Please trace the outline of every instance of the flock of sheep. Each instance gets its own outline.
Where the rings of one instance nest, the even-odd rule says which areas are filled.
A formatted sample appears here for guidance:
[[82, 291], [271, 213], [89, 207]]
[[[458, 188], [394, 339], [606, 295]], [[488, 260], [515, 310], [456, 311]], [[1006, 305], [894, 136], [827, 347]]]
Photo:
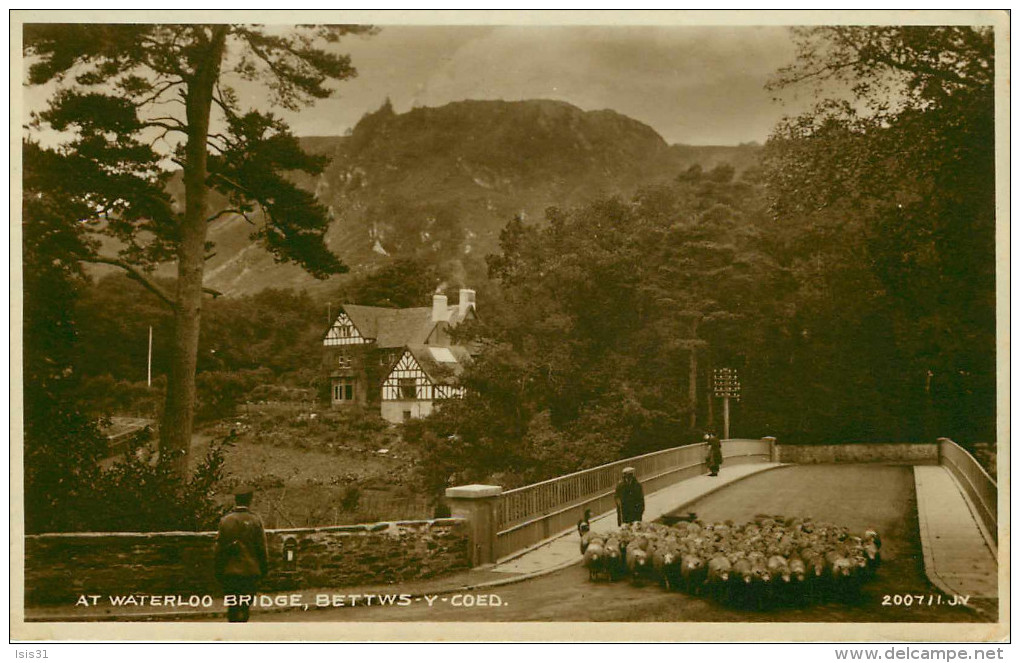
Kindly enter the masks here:
[[760, 608], [770, 603], [844, 598], [853, 594], [874, 572], [880, 561], [881, 540], [877, 532], [870, 529], [857, 536], [844, 527], [810, 520], [759, 515], [751, 522], [736, 526], [730, 521], [705, 524], [694, 518], [671, 525], [638, 522], [625, 524], [609, 535], [590, 532], [587, 513], [578, 526], [581, 536], [581, 551], [591, 580], [616, 580], [629, 575], [635, 583], [655, 580], [667, 589], [677, 589], [694, 594], [707, 594], [723, 600], [756, 604]]

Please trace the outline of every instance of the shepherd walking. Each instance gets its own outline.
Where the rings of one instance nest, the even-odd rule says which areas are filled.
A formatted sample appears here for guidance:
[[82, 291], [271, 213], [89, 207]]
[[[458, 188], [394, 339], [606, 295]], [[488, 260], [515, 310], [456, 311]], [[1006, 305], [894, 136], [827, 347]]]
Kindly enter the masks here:
[[634, 467], [623, 468], [623, 477], [617, 485], [615, 492], [615, 499], [617, 510], [617, 519], [618, 525], [641, 521], [645, 508], [645, 504], [642, 486], [636, 479]]
[[259, 581], [268, 571], [266, 535], [260, 517], [249, 510], [253, 497], [253, 489], [244, 486], [235, 492], [236, 507], [220, 520], [215, 552], [215, 576], [223, 587], [229, 622], [248, 622], [250, 607], [254, 601]]

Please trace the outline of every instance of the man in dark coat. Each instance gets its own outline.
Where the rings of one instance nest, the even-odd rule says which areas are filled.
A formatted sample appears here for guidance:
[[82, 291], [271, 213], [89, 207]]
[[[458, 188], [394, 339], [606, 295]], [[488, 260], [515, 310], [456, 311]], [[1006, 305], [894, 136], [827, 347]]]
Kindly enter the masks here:
[[259, 580], [267, 573], [268, 567], [266, 535], [260, 517], [249, 510], [253, 497], [253, 488], [243, 487], [234, 492], [236, 505], [233, 510], [224, 516], [220, 521], [215, 551], [215, 575], [223, 588], [228, 609], [228, 622], [248, 622], [250, 607], [254, 600]]
[[721, 448], [721, 442], [717, 436], [712, 432], [706, 432], [703, 438], [708, 445], [708, 450], [706, 459], [706, 463], [710, 471], [710, 476], [717, 476], [723, 460]]
[[617, 517], [618, 525], [625, 523], [637, 522], [641, 521], [645, 506], [643, 490], [636, 478], [634, 468], [628, 467], [623, 470], [622, 480], [617, 484], [615, 492], [615, 499], [617, 510]]

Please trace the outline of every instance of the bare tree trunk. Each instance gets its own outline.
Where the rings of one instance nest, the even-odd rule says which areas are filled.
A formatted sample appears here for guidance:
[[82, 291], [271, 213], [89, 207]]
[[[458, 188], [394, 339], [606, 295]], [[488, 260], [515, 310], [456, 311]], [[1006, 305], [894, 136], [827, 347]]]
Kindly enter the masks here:
[[197, 65], [187, 90], [186, 107], [188, 131], [184, 168], [185, 210], [181, 224], [178, 246], [178, 274], [176, 288], [174, 329], [166, 399], [160, 434], [160, 454], [171, 458], [176, 472], [182, 477], [187, 474], [195, 407], [197, 358], [201, 315], [205, 244], [207, 235], [206, 210], [207, 188], [207, 139], [214, 86], [218, 77], [228, 26], [215, 26], [211, 30], [208, 54]]

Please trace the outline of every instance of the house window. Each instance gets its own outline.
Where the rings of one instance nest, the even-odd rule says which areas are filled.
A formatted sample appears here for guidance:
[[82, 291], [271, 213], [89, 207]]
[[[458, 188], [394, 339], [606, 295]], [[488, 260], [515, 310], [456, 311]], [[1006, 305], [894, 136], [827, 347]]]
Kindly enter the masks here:
[[352, 366], [352, 364], [350, 356], [346, 354], [339, 354], [338, 357], [338, 367], [341, 369], [350, 369]]
[[398, 384], [399, 384], [400, 396], [403, 399], [414, 399], [417, 397], [416, 390], [416, 378], [400, 378]]
[[354, 387], [353, 380], [347, 379], [338, 380], [333, 382], [333, 399], [335, 402], [348, 401], [354, 401]]
[[411, 411], [409, 410], [404, 410], [402, 414], [403, 414], [403, 421], [409, 421], [411, 418]]

